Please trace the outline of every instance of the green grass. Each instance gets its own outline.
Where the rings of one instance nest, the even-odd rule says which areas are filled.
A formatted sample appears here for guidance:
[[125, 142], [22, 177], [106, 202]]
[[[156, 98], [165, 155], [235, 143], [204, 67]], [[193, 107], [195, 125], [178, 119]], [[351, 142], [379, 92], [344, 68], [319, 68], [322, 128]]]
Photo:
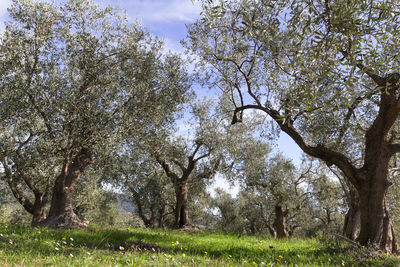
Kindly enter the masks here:
[[[0, 224], [0, 266], [145, 266], [309, 266], [400, 266], [400, 259], [394, 256], [380, 255], [375, 254], [371, 257], [370, 252], [348, 248], [344, 243], [318, 239], [297, 239], [275, 240], [258, 237], [242, 236], [221, 233], [197, 232], [188, 233], [173, 230], [127, 229], [108, 229], [91, 227], [87, 229], [61, 230], [43, 228], [37, 229], [15, 225], [8, 225]], [[155, 244], [161, 247], [162, 251], [158, 253], [150, 252], [135, 251], [122, 247], [131, 241], [138, 241]]]

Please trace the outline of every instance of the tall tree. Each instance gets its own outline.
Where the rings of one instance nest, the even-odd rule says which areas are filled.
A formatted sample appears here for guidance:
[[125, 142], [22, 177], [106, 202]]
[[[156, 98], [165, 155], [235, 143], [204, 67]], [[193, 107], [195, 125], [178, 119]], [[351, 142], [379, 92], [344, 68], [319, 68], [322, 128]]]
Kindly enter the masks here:
[[159, 163], [174, 186], [176, 199], [175, 206], [175, 221], [176, 227], [182, 228], [190, 224], [188, 212], [188, 195], [189, 187], [204, 179], [212, 179], [220, 168], [224, 159], [222, 153], [226, 121], [213, 112], [211, 103], [209, 102], [201, 102], [192, 104], [193, 126], [193, 136], [189, 137], [171, 135], [164, 139], [162, 144], [156, 143], [151, 149], [151, 153], [156, 161]]
[[[113, 145], [124, 136], [126, 131], [146, 132], [146, 124], [153, 123], [153, 119], [161, 114], [169, 114], [182, 99], [189, 86], [180, 59], [172, 55], [164, 56], [160, 53], [162, 44], [136, 25], [129, 24], [125, 18], [111, 8], [100, 8], [88, 0], [68, 0], [58, 5], [30, 0], [14, 0], [10, 12], [11, 20], [0, 40], [0, 130], [0, 160], [5, 169], [6, 178], [15, 197], [34, 217], [33, 222], [52, 226], [69, 227], [86, 225], [74, 214], [72, 203], [76, 186], [81, 176], [90, 164], [102, 155], [106, 155]], [[51, 187], [52, 195], [49, 212], [46, 219], [42, 211]]]
[[378, 249], [393, 252], [397, 251], [397, 244], [385, 197], [390, 186], [388, 170], [390, 160], [400, 149], [396, 125], [400, 109], [399, 101], [400, 81], [398, 51], [399, 43], [400, 7], [397, 1], [310, 1], [306, 0], [298, 1], [271, 0], [263, 1], [248, 0], [219, 2], [204, 0], [202, 18], [189, 27], [189, 48], [203, 59], [205, 69], [210, 68], [214, 73], [212, 82], [224, 90], [223, 97], [231, 99], [233, 112], [232, 124], [242, 121], [244, 110], [255, 109], [265, 113], [276, 122], [277, 126], [291, 137], [304, 152], [339, 168], [358, 191], [361, 211], [361, 227], [358, 241], [363, 245], [371, 244]]

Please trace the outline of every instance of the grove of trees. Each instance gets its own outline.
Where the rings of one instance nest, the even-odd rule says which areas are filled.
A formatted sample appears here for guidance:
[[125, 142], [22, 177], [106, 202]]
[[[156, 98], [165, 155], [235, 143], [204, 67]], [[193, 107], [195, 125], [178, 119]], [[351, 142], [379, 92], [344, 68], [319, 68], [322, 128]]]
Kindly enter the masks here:
[[[400, 151], [399, 128], [400, 100], [399, 47], [400, 7], [397, 1], [311, 0], [237, 0], [201, 0], [201, 18], [187, 26], [188, 36], [182, 43], [195, 60], [192, 65], [178, 54], [165, 52], [162, 41], [137, 24], [131, 23], [116, 9], [97, 6], [90, 0], [66, 0], [56, 4], [45, 1], [13, 0], [6, 29], [0, 37], [0, 204], [0, 216], [11, 205], [19, 205], [30, 217], [32, 226], [68, 227], [86, 227], [89, 222], [113, 225], [122, 223], [147, 227], [197, 228], [282, 238], [293, 236], [313, 236], [320, 231], [344, 236], [366, 246], [392, 253], [397, 252], [396, 232], [400, 208], [397, 155]], [[297, 166], [276, 149], [275, 142], [281, 131], [285, 133], [304, 151], [302, 164]], [[239, 190], [235, 196], [226, 188], [209, 189], [213, 182], [222, 179]], [[199, 87], [210, 87], [211, 97], [201, 99], [195, 95]], [[124, 202], [131, 204], [134, 214], [121, 210]], [[127, 213], [133, 220], [123, 220]]]

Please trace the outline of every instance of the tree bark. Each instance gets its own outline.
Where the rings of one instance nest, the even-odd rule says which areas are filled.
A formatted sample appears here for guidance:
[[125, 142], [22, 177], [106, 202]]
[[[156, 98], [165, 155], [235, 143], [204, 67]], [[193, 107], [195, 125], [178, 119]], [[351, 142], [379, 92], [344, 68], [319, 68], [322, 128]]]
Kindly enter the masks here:
[[286, 219], [288, 212], [287, 208], [285, 211], [284, 211], [281, 205], [276, 205], [275, 208], [275, 219], [273, 225], [274, 228], [276, 232], [276, 237], [279, 238], [285, 238], [289, 236], [288, 234], [286, 222]]
[[398, 117], [399, 113], [399, 106], [396, 94], [398, 87], [399, 75], [397, 74], [395, 82], [390, 76], [387, 81], [391, 85], [387, 87], [387, 93], [383, 92], [381, 96], [379, 113], [376, 119], [366, 133], [365, 151], [364, 166], [357, 171], [357, 176], [358, 184], [355, 184], [359, 194], [361, 217], [361, 227], [360, 234], [357, 240], [363, 245], [369, 245], [377, 249], [392, 253], [397, 253], [397, 247], [396, 239], [392, 223], [386, 206], [385, 199], [388, 189], [391, 184], [388, 179], [389, 167], [389, 163], [392, 156], [399, 151], [393, 149], [392, 145], [386, 139], [391, 128]]
[[163, 228], [164, 224], [164, 217], [165, 209], [165, 205], [161, 205], [161, 206], [158, 211], [158, 226], [159, 228]]
[[359, 234], [360, 228], [361, 214], [361, 210], [360, 210], [358, 193], [356, 189], [351, 187], [350, 191], [349, 204], [349, 208], [345, 216], [345, 219], [343, 229], [343, 235], [351, 240], [356, 240]]
[[175, 218], [175, 224], [178, 228], [182, 228], [187, 225], [189, 224], [188, 211], [187, 202], [188, 204], [188, 197], [187, 199], [188, 191], [188, 184], [187, 180], [183, 180], [181, 179], [179, 183], [175, 188], [176, 192], [176, 197]]
[[388, 184], [379, 183], [379, 179], [374, 179], [367, 184], [361, 187], [360, 194], [360, 211], [361, 230], [358, 239], [359, 243], [366, 246], [371, 246], [377, 249], [387, 252], [397, 252], [397, 243], [393, 227], [385, 201], [385, 197], [387, 192]]
[[49, 190], [49, 186], [47, 186], [43, 192], [37, 188], [31, 183], [30, 179], [21, 173], [17, 176], [21, 177], [30, 190], [32, 190], [34, 197], [34, 202], [32, 203], [31, 201], [20, 188], [16, 178], [6, 160], [4, 156], [0, 154], [0, 162], [5, 170], [6, 180], [11, 191], [14, 196], [18, 202], [22, 205], [24, 209], [32, 215], [31, 225], [34, 226], [46, 219], [46, 215], [44, 209], [47, 202], [47, 195]]
[[149, 219], [144, 213], [143, 206], [140, 194], [130, 185], [128, 185], [129, 190], [131, 191], [132, 195], [137, 207], [139, 216], [143, 222], [146, 228], [154, 228], [155, 224], [155, 219], [154, 208], [151, 208], [151, 215]]
[[39, 224], [46, 219], [46, 216], [44, 208], [45, 206], [45, 202], [46, 202], [43, 195], [41, 194], [35, 194], [35, 201], [33, 205], [32, 214], [32, 220], [31, 225], [34, 226], [38, 225]]
[[90, 150], [86, 149], [82, 149], [73, 159], [72, 161], [64, 164], [61, 174], [58, 176], [53, 187], [53, 192], [49, 214], [46, 220], [45, 220], [40, 224], [47, 226], [61, 228], [86, 227], [88, 222], [81, 221], [73, 210], [73, 198], [75, 191], [76, 185], [82, 174], [88, 165], [92, 162], [92, 158]]

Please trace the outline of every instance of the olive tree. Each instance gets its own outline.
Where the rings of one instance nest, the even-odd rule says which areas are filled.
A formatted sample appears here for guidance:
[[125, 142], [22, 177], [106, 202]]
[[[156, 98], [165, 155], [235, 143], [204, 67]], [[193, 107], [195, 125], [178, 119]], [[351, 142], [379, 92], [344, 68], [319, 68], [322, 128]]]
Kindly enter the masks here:
[[226, 130], [226, 121], [215, 113], [212, 109], [212, 105], [209, 101], [201, 102], [191, 104], [191, 111], [193, 118], [191, 127], [193, 131], [190, 136], [177, 135], [171, 134], [167, 136], [160, 142], [155, 143], [149, 150], [155, 160], [163, 169], [166, 175], [170, 180], [174, 187], [176, 197], [175, 206], [175, 226], [181, 228], [190, 225], [188, 211], [188, 195], [189, 187], [201, 182], [205, 179], [209, 180], [215, 177], [216, 173], [220, 169], [224, 159], [222, 154], [225, 130]]
[[344, 191], [342, 185], [337, 180], [335, 176], [330, 175], [327, 171], [320, 167], [315, 170], [309, 182], [312, 189], [310, 189], [312, 206], [310, 211], [312, 217], [320, 222], [319, 228], [331, 232], [337, 232], [341, 225], [344, 225], [343, 232], [347, 238], [348, 237], [353, 240], [352, 235], [356, 236], [356, 229], [352, 231], [346, 229], [351, 227], [351, 222], [347, 222], [343, 224], [343, 219], [348, 218], [347, 220], [351, 220], [349, 216], [343, 218], [342, 214], [347, 206], [350, 204], [345, 193], [350, 193]]
[[[180, 60], [177, 56], [161, 54], [162, 44], [137, 25], [128, 23], [127, 19], [111, 8], [100, 8], [88, 0], [68, 0], [57, 4], [28, 0], [14, 0], [9, 12], [11, 18], [0, 41], [0, 159], [5, 171], [7, 181], [15, 197], [33, 217], [33, 223], [63, 227], [86, 226], [73, 212], [74, 191], [81, 176], [92, 162], [109, 153], [115, 143], [124, 138], [126, 131], [145, 132], [146, 125], [162, 114], [169, 114], [181, 100], [189, 85]], [[50, 193], [52, 195], [48, 215], [43, 212]]]
[[223, 90], [222, 98], [232, 100], [232, 124], [240, 122], [245, 111], [254, 108], [269, 116], [283, 132], [287, 133], [304, 152], [340, 169], [359, 193], [361, 227], [358, 241], [363, 245], [371, 245], [378, 249], [393, 252], [397, 251], [396, 239], [385, 198], [391, 184], [388, 175], [389, 162], [400, 150], [396, 125], [400, 109], [399, 101], [400, 75], [398, 71], [398, 60], [400, 7], [397, 1], [361, 1], [265, 0], [216, 1], [204, 0], [202, 18], [189, 27], [188, 48], [199, 56], [203, 63], [203, 71], [210, 70], [210, 82]]
[[103, 180], [117, 186], [128, 194], [136, 205], [137, 214], [143, 222], [146, 227], [164, 227], [168, 217], [174, 213], [174, 190], [170, 183], [169, 179], [165, 174], [162, 168], [153, 159], [150, 154], [146, 153], [139, 148], [134, 146], [132, 142], [128, 144], [123, 144], [123, 151], [113, 156], [115, 161], [113, 167]]
[[[245, 165], [247, 191], [259, 196], [263, 201], [257, 202], [261, 209], [269, 208], [269, 212], [265, 213], [265, 222], [272, 236], [276, 238], [285, 238], [292, 234], [295, 228], [300, 226], [294, 222], [297, 214], [305, 204], [307, 204], [310, 197], [310, 192], [306, 191], [307, 187], [307, 181], [309, 169], [299, 174], [299, 172], [290, 160], [285, 158], [280, 153], [271, 157], [267, 154], [255, 158], [252, 163], [248, 162]], [[254, 164], [254, 161], [259, 161], [259, 164]]]

